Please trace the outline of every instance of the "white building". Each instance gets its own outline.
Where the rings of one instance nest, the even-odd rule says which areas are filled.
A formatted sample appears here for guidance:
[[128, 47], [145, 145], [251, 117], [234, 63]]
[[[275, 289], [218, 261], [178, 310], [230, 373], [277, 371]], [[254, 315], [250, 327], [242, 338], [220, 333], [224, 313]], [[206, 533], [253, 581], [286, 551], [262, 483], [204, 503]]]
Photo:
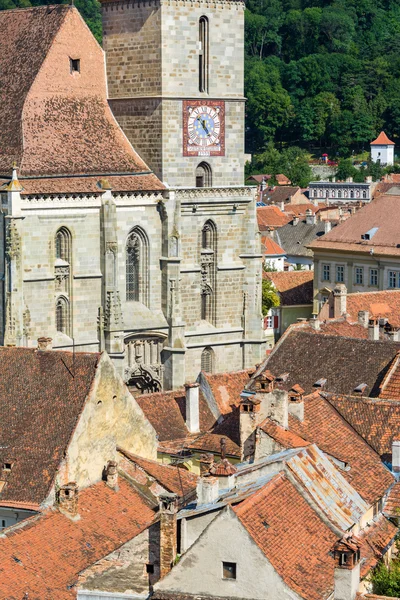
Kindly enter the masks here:
[[378, 162], [382, 165], [394, 165], [394, 150], [395, 144], [388, 138], [383, 130], [375, 140], [371, 142], [371, 160], [376, 163]]

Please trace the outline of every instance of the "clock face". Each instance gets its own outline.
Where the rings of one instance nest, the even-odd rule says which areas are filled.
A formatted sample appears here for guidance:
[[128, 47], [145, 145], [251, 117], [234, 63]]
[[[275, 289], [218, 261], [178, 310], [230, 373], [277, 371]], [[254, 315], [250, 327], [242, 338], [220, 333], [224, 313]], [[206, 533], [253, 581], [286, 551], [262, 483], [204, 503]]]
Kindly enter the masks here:
[[184, 129], [183, 134], [183, 152], [184, 156], [201, 156], [224, 155], [224, 118], [225, 116], [224, 103], [215, 101], [184, 101], [183, 106], [184, 113], [183, 123]]

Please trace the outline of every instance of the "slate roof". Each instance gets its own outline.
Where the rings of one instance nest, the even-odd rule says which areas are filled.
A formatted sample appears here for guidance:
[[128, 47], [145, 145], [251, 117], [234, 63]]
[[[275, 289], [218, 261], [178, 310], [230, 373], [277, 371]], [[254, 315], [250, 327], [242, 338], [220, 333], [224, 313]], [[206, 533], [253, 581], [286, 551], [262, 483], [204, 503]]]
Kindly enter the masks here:
[[330, 403], [343, 417], [367, 442], [380, 456], [386, 459], [390, 459], [392, 452], [392, 443], [393, 439], [400, 439], [400, 402], [390, 400], [386, 401], [378, 399], [331, 394], [325, 396]]
[[261, 207], [257, 207], [257, 218], [258, 224], [260, 231], [269, 229], [273, 229], [284, 226], [291, 220], [290, 217], [280, 210], [280, 208], [276, 206], [263, 206]]
[[279, 473], [259, 491], [233, 509], [241, 522], [255, 542], [287, 585], [304, 598], [308, 600], [325, 600], [333, 590], [334, 566], [334, 559], [331, 551], [338, 538], [319, 517], [283, 473]]
[[73, 521], [54, 509], [48, 509], [42, 513], [4, 531], [0, 541], [0, 597], [9, 600], [20, 600], [24, 598], [47, 600], [76, 598], [76, 583], [81, 572], [112, 552], [147, 528], [154, 521], [154, 513], [137, 491], [124, 479], [120, 477], [118, 491], [111, 490], [103, 481], [80, 492], [78, 502], [79, 520]]
[[[134, 150], [121, 130], [108, 105], [104, 55], [76, 8], [70, 5], [57, 5], [0, 11], [0, 80], [1, 100], [0, 123], [0, 173], [7, 177], [15, 160], [19, 168], [19, 175], [32, 177], [55, 175], [100, 174], [145, 173], [148, 179], [138, 188], [159, 189], [161, 184]], [[70, 54], [76, 47], [69, 45], [68, 35], [76, 31], [79, 36], [79, 51], [82, 55], [81, 73], [75, 78], [70, 71]], [[60, 183], [57, 192], [68, 182]], [[56, 78], [52, 71], [56, 67]]]
[[288, 306], [308, 304], [312, 304], [313, 300], [313, 285], [314, 271], [293, 271], [271, 272], [263, 272], [263, 277], [270, 280], [274, 285], [279, 294], [281, 302], [280, 306]]
[[0, 479], [8, 481], [0, 493], [0, 504], [4, 505], [8, 503], [12, 505], [17, 501], [39, 505], [46, 499], [61, 461], [69, 443], [90, 391], [101, 355], [97, 353], [75, 353], [74, 364], [72, 353], [59, 351], [39, 351], [35, 349], [0, 347], [0, 405], [2, 406], [0, 464], [13, 463], [11, 471], [7, 472], [1, 471]]
[[314, 390], [314, 383], [321, 378], [327, 379], [325, 390], [339, 394], [352, 394], [354, 389], [362, 383], [366, 383], [368, 387], [368, 396], [376, 396], [379, 392], [379, 387], [393, 359], [400, 349], [400, 342], [376, 341], [353, 338], [350, 343], [348, 338], [332, 335], [317, 335], [294, 326], [286, 332], [264, 363], [262, 369], [268, 369], [275, 376], [288, 372], [289, 377], [286, 383], [291, 386], [297, 383], [308, 393]]
[[279, 228], [279, 229], [276, 233], [276, 239], [279, 244], [285, 251], [287, 255], [294, 256], [312, 257], [313, 253], [307, 246], [317, 237], [325, 236], [325, 226], [323, 222], [317, 222], [315, 225], [307, 224], [305, 220], [300, 220], [295, 226], [293, 221]]
[[293, 433], [308, 441], [317, 445], [323, 452], [349, 466], [351, 469], [341, 471], [343, 476], [365, 500], [371, 504], [382, 497], [393, 481], [393, 476], [382, 463], [377, 453], [368, 445], [368, 441], [358, 429], [350, 424], [344, 415], [342, 416], [328, 400], [317, 392], [304, 398], [304, 420], [300, 421], [294, 415], [289, 415], [289, 430]]
[[[343, 250], [361, 253], [369, 253], [372, 247], [375, 255], [400, 256], [400, 222], [398, 218], [399, 202], [399, 196], [393, 195], [382, 195], [377, 200], [365, 205], [352, 216], [334, 228], [321, 239], [310, 241], [309, 248], [314, 250], [323, 249], [331, 249], [332, 251]], [[379, 228], [370, 240], [365, 240], [360, 237], [373, 228]]]

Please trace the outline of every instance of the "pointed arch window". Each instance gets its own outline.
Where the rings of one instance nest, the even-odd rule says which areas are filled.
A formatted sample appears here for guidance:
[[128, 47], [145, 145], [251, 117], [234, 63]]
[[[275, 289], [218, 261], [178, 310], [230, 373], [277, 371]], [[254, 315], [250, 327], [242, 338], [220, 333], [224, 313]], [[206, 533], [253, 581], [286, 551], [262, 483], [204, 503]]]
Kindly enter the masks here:
[[201, 355], [201, 371], [203, 371], [207, 373], [213, 373], [214, 371], [214, 352], [211, 347], [206, 347], [203, 351]]
[[201, 235], [201, 319], [207, 321], [213, 325], [216, 321], [216, 271], [217, 249], [217, 230], [214, 222], [210, 220], [204, 224]]
[[67, 228], [63, 227], [58, 230], [56, 234], [55, 241], [56, 259], [59, 259], [69, 263], [71, 262], [71, 233]]
[[148, 239], [144, 231], [139, 227], [135, 227], [131, 232], [128, 237], [126, 245], [126, 301], [138, 301], [148, 306], [149, 300], [149, 246]]
[[199, 91], [202, 92], [208, 93], [209, 89], [209, 22], [207, 16], [202, 16], [199, 20]]
[[56, 306], [56, 328], [57, 332], [70, 336], [70, 307], [69, 302], [66, 297], [61, 296], [57, 299]]
[[212, 170], [209, 164], [205, 162], [201, 162], [196, 169], [196, 187], [202, 188], [203, 187], [212, 187]]

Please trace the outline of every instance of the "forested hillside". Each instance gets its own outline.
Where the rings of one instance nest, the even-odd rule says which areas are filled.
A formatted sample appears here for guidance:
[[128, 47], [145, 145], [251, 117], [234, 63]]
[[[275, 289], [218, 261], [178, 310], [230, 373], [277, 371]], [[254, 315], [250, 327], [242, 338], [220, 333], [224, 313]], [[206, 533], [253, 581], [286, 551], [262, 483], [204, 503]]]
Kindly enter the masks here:
[[269, 140], [306, 146], [334, 147], [344, 157], [351, 149], [360, 150], [382, 129], [395, 141], [400, 137], [400, 0], [248, 0], [246, 14], [246, 61], [247, 127], [249, 151], [260, 151]]
[[[246, 21], [246, 58], [245, 91], [248, 98], [247, 109], [247, 151], [261, 153], [269, 141], [308, 148], [330, 148], [344, 157], [367, 146], [382, 128], [396, 142], [400, 136], [400, 0], [247, 0]], [[76, 4], [99, 41], [101, 37], [100, 6], [98, 0], [74, 0]], [[71, 0], [0, 0], [0, 9], [69, 2]]]

